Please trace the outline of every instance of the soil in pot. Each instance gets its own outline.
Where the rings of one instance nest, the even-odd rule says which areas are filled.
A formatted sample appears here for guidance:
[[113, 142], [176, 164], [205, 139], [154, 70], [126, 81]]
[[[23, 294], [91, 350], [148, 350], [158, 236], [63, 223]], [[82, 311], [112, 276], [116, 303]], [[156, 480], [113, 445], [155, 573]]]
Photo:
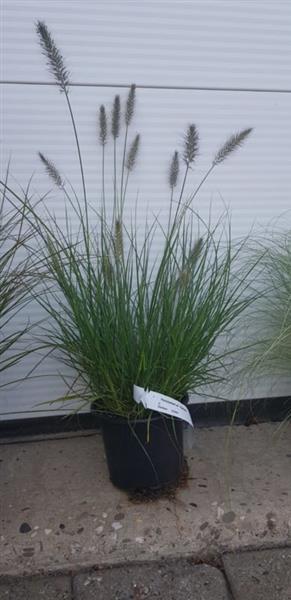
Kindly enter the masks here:
[[165, 499], [171, 502], [174, 502], [178, 491], [188, 486], [189, 476], [189, 468], [188, 463], [186, 458], [184, 458], [184, 462], [180, 476], [177, 482], [157, 488], [138, 488], [134, 490], [128, 492], [128, 498], [131, 503], [135, 504], [139, 504], [150, 503], [155, 502], [161, 499]]
[[178, 483], [184, 468], [183, 441], [183, 424], [181, 420], [167, 418], [158, 413], [153, 413], [149, 423], [148, 419], [130, 421], [112, 416], [102, 416], [101, 423], [105, 450], [111, 482], [121, 489], [132, 491], [151, 489], [158, 490], [167, 486], [174, 485]]

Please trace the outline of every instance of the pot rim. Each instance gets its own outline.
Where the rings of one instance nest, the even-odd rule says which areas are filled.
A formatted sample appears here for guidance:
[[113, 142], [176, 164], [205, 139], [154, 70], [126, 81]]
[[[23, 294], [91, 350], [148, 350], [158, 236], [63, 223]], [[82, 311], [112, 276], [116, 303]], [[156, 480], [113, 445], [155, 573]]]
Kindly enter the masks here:
[[152, 411], [152, 414], [145, 418], [133, 418], [127, 419], [129, 418], [119, 416], [109, 413], [100, 413], [100, 418], [101, 424], [104, 420], [107, 423], [129, 425], [144, 424], [148, 423], [148, 421], [152, 422], [153, 421], [157, 421], [167, 419], [179, 420], [177, 418], [165, 415], [156, 411]]

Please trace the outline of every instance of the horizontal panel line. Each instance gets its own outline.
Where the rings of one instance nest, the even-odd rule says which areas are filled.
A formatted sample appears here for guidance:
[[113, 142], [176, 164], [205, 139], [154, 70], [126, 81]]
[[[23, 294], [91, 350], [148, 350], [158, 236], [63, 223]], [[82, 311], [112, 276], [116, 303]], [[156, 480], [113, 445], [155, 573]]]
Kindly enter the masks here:
[[46, 413], [60, 413], [65, 415], [70, 414], [72, 414], [67, 412], [69, 409], [64, 408], [60, 408], [52, 409], [46, 408], [48, 409], [36, 409], [18, 410], [2, 412], [0, 413], [0, 417], [10, 415], [23, 414]]
[[[243, 92], [266, 93], [278, 93], [289, 94], [291, 93], [291, 89], [278, 88], [260, 88], [230, 87], [208, 86], [182, 86], [162, 85], [138, 84], [135, 86], [139, 89], [168, 90], [195, 91], [202, 91]], [[107, 83], [72, 82], [69, 86], [74, 87], [119, 88], [129, 88], [130, 84], [115, 83], [117, 84]], [[0, 84], [11, 85], [20, 85], [43, 86], [57, 86], [57, 83], [53, 82], [35, 81], [7, 80], [0, 80]]]

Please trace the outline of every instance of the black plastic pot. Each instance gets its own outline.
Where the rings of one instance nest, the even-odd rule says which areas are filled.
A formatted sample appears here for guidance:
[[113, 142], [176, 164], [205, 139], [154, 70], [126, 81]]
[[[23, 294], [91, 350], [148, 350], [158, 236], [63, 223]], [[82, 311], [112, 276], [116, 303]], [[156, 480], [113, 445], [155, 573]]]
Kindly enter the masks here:
[[167, 418], [157, 413], [153, 413], [149, 424], [147, 419], [132, 421], [112, 416], [101, 417], [101, 425], [110, 478], [113, 484], [122, 489], [128, 490], [147, 489], [155, 489], [178, 482], [184, 464], [183, 447], [183, 425], [181, 420]]

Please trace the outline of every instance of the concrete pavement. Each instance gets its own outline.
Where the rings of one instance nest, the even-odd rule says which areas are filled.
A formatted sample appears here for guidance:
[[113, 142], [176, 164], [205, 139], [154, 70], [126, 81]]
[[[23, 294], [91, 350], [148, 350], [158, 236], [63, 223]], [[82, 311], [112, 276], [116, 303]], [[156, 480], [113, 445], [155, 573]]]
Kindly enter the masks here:
[[[108, 478], [101, 437], [97, 432], [50, 438], [0, 441], [1, 509], [0, 550], [0, 600], [18, 600], [41, 598], [88, 600], [92, 598], [141, 599], [147, 594], [154, 597], [177, 598], [177, 586], [185, 591], [185, 599], [218, 600], [228, 598], [230, 585], [233, 599], [260, 600], [257, 590], [261, 588], [265, 600], [291, 600], [290, 582], [288, 578], [290, 559], [288, 547], [291, 543], [291, 447], [290, 424], [278, 433], [277, 425], [265, 424], [260, 426], [204, 429], [194, 431], [193, 440], [188, 440], [189, 479], [187, 485], [178, 491], [175, 498], [164, 498], [154, 502], [135, 503], [124, 493], [112, 486]], [[259, 552], [253, 556], [244, 552], [237, 558], [230, 553], [247, 549]], [[274, 554], [262, 554], [263, 548], [270, 548]]]

